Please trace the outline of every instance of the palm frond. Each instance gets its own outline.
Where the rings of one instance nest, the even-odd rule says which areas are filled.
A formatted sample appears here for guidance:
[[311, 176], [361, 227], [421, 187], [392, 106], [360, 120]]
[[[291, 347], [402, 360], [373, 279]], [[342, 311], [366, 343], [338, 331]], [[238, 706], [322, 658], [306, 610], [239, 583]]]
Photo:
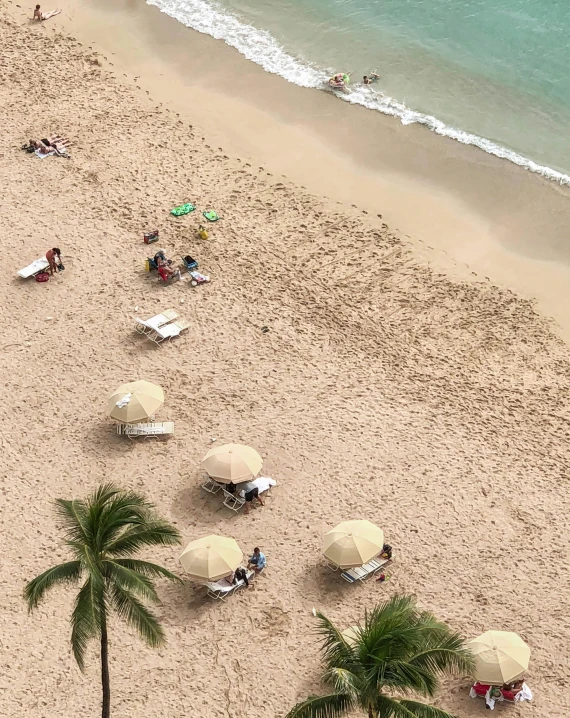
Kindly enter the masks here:
[[183, 581], [180, 577], [161, 566], [147, 561], [129, 558], [118, 558], [113, 560], [114, 563], [129, 569], [136, 571], [141, 574], [150, 577], [161, 577], [179, 583], [183, 583]]
[[409, 700], [401, 700], [399, 702], [401, 707], [409, 712], [404, 715], [408, 716], [412, 716], [415, 718], [456, 718], [451, 714], [450, 714], [445, 711], [430, 705], [415, 701]]
[[56, 499], [56, 513], [61, 527], [67, 540], [82, 543], [88, 542], [91, 539], [86, 505], [83, 501], [77, 500], [72, 500]]
[[127, 624], [136, 629], [140, 637], [151, 647], [157, 647], [165, 643], [165, 635], [157, 619], [136, 597], [133, 593], [117, 584], [114, 584], [110, 589], [110, 596], [113, 607], [117, 613]]
[[327, 669], [338, 668], [344, 668], [351, 670], [356, 664], [352, 645], [342, 636], [342, 632], [321, 612], [317, 612], [316, 616], [319, 622], [317, 630], [322, 639], [322, 646], [323, 660]]
[[111, 560], [107, 560], [103, 562], [103, 569], [105, 577], [108, 582], [112, 582], [131, 593], [154, 603], [158, 603], [159, 601], [156, 591], [151, 579], [143, 574], [129, 568], [122, 566]]
[[153, 511], [153, 505], [146, 500], [142, 495], [131, 491], [120, 491], [107, 500], [102, 507], [98, 520], [96, 539], [101, 549], [117, 537], [126, 527], [155, 522], [156, 518]]
[[128, 529], [119, 537], [107, 545], [106, 550], [107, 554], [114, 557], [121, 557], [128, 556], [135, 553], [143, 547], [161, 545], [166, 546], [180, 544], [181, 536], [177, 529], [165, 522], [157, 521], [140, 527], [136, 526]]
[[328, 670], [323, 678], [326, 683], [333, 685], [336, 693], [345, 694], [350, 695], [357, 702], [361, 687], [359, 679], [355, 674], [348, 670], [334, 667]]
[[465, 646], [463, 638], [458, 633], [451, 633], [436, 645], [429, 646], [424, 650], [411, 657], [409, 662], [413, 666], [428, 672], [435, 676], [446, 673], [465, 674], [471, 674], [474, 663], [473, 655]]
[[24, 589], [24, 597], [28, 604], [28, 612], [36, 608], [48, 590], [53, 586], [57, 584], [73, 583], [78, 581], [81, 575], [82, 568], [80, 561], [71, 561], [53, 567], [44, 572], [28, 583]]
[[105, 609], [105, 603], [102, 583], [89, 577], [84, 584], [75, 599], [74, 608], [71, 619], [72, 630], [71, 641], [73, 653], [80, 670], [84, 671], [84, 656], [89, 641], [99, 635], [101, 631], [102, 613]]
[[418, 693], [425, 696], [433, 696], [437, 689], [438, 685], [437, 677], [428, 669], [421, 666], [416, 666], [407, 661], [390, 658], [378, 663], [375, 671], [376, 691], [380, 691], [384, 688], [393, 688], [403, 694]]
[[298, 704], [287, 714], [286, 718], [337, 718], [345, 714], [355, 706], [353, 699], [350, 695], [338, 693], [322, 696], [313, 696]]

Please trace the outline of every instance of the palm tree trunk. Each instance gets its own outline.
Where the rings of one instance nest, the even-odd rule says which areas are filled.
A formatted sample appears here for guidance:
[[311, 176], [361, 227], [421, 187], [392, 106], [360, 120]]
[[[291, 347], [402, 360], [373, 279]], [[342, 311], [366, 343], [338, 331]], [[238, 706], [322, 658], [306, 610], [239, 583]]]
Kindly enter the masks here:
[[102, 612], [101, 627], [101, 671], [102, 693], [102, 718], [110, 718], [110, 682], [108, 660], [108, 641], [106, 621], [106, 617], [104, 611]]

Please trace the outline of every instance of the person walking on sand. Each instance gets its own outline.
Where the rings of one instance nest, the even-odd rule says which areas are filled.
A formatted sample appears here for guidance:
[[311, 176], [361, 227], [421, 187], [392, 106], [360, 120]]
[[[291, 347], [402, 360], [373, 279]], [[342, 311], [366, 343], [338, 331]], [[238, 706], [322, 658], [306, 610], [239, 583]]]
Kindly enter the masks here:
[[41, 11], [40, 4], [37, 4], [35, 8], [32, 20], [37, 20], [41, 22], [48, 19], [61, 13], [61, 9], [58, 9], [44, 13]]
[[[62, 266], [61, 257], [61, 252], [59, 248], [51, 248], [46, 254], [46, 259], [49, 264], [50, 275], [54, 276], [54, 272], [58, 272], [59, 266]], [[55, 261], [57, 256], [57, 262]]]

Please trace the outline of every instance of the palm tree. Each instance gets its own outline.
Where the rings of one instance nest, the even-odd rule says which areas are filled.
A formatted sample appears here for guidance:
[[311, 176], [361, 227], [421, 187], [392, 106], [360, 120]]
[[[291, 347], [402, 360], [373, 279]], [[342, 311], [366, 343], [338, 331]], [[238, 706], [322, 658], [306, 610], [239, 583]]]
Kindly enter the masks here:
[[472, 666], [471, 655], [463, 644], [462, 638], [428, 612], [418, 610], [414, 597], [396, 596], [366, 613], [364, 623], [343, 634], [334, 624], [321, 613], [316, 614], [319, 620], [318, 632], [323, 641], [324, 682], [333, 688], [328, 695], [311, 697], [295, 706], [288, 714], [287, 718], [335, 718], [360, 707], [371, 718], [453, 718], [444, 711], [413, 699], [414, 694], [432, 698], [438, 686], [438, 675], [449, 672], [468, 672]]
[[172, 545], [180, 542], [180, 535], [175, 528], [158, 518], [152, 505], [140, 495], [129, 491], [123, 491], [108, 482], [102, 485], [86, 500], [56, 500], [56, 506], [66, 543], [74, 557], [71, 561], [54, 566], [38, 576], [26, 585], [24, 595], [30, 612], [36, 608], [48, 590], [57, 584], [76, 584], [83, 578], [83, 583], [76, 597], [71, 618], [71, 642], [73, 653], [79, 667], [83, 672], [86, 648], [91, 639], [100, 638], [102, 696], [102, 718], [110, 718], [110, 687], [108, 657], [108, 621], [110, 612], [114, 610], [118, 616], [137, 631], [142, 640], [153, 648], [165, 644], [165, 635], [157, 619], [145, 605], [144, 601], [159, 602], [152, 578], [163, 577], [175, 581], [181, 580], [164, 567], [132, 557], [143, 547], [160, 545]]

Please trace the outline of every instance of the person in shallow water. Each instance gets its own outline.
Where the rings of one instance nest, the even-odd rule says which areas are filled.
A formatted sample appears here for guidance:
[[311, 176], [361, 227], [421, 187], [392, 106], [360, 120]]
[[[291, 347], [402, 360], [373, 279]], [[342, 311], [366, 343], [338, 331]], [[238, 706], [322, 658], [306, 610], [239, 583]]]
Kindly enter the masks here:
[[366, 74], [363, 78], [363, 84], [367, 85], [371, 85], [372, 84], [378, 80], [380, 76], [377, 73], [375, 68], [367, 77]]

